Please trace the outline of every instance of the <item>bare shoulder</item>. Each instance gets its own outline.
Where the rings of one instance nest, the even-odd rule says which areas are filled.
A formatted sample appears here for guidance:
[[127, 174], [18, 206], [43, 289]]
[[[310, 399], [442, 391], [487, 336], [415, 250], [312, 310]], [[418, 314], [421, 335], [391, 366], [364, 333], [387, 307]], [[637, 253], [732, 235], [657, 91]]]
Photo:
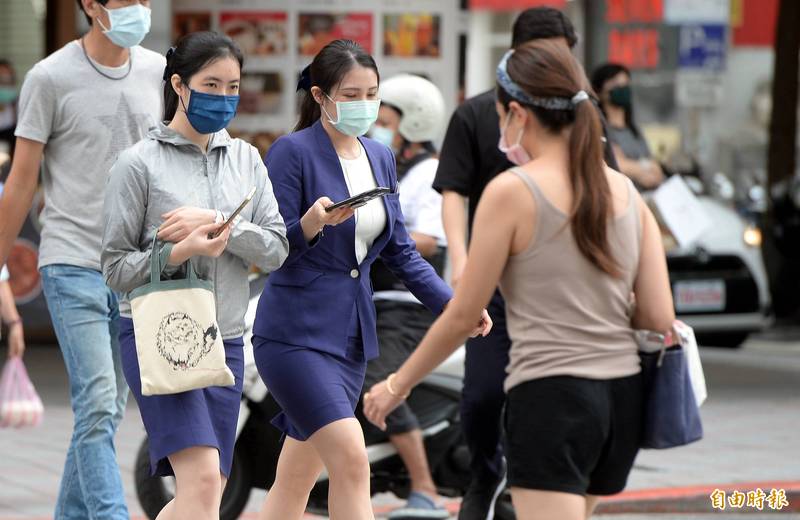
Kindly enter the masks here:
[[607, 166], [605, 168], [606, 175], [612, 190], [612, 191], [621, 190], [629, 191], [628, 185], [630, 181], [629, 177], [619, 171]]
[[506, 216], [513, 220], [522, 213], [526, 214], [535, 210], [535, 200], [531, 192], [519, 175], [509, 170], [499, 174], [489, 182], [482, 195], [480, 205], [490, 209], [495, 217]]
[[615, 213], [619, 214], [629, 207], [631, 195], [635, 198], [635, 202], [640, 210], [646, 209], [646, 205], [637, 189], [631, 190], [631, 181], [629, 177], [618, 171], [606, 166], [605, 169], [615, 207]]
[[508, 201], [510, 197], [515, 197], [525, 193], [525, 183], [518, 175], [510, 170], [506, 170], [498, 175], [490, 181], [484, 191], [482, 198], [489, 196], [490, 197]]

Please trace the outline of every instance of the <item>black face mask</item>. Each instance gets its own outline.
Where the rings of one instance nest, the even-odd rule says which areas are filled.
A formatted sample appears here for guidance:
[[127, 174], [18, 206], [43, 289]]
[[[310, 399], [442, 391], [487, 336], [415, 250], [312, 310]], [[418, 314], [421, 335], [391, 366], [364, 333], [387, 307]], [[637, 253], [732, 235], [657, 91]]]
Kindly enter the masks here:
[[609, 92], [609, 99], [612, 104], [622, 108], [629, 109], [632, 104], [632, 88], [628, 85], [613, 87]]

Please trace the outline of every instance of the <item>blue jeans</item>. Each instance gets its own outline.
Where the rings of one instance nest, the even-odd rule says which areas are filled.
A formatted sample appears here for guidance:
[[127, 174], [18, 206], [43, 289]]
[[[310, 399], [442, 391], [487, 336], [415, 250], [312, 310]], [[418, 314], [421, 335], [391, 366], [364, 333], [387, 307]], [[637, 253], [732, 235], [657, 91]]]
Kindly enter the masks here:
[[74, 418], [74, 427], [62, 477], [55, 513], [55, 520], [81, 519], [86, 520], [129, 519], [126, 503], [114, 445], [114, 436], [124, 413], [128, 389], [122, 372], [119, 343], [118, 304], [116, 296], [105, 284], [100, 272], [89, 269], [67, 265], [49, 265], [41, 269], [43, 287], [48, 307], [69, 376], [71, 401]]

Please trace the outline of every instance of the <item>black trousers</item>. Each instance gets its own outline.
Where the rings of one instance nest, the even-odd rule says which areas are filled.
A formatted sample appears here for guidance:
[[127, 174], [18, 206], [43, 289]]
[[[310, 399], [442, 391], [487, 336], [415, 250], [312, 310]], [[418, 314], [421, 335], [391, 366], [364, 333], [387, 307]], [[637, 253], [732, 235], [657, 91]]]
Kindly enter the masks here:
[[487, 310], [495, 325], [488, 336], [470, 339], [466, 344], [464, 386], [462, 394], [461, 417], [465, 438], [471, 453], [471, 466], [474, 483], [490, 485], [496, 483], [502, 476], [501, 416], [506, 397], [503, 388], [511, 343], [507, 333], [504, 301], [498, 290], [493, 297]]
[[[421, 304], [394, 301], [378, 300], [375, 304], [377, 316], [377, 333], [380, 351], [379, 357], [369, 361], [367, 367], [363, 392], [367, 392], [374, 384], [383, 380], [400, 367], [417, 347], [435, 319], [434, 315]], [[387, 433], [390, 435], [406, 433], [419, 428], [418, 418], [404, 400], [397, 408], [386, 417]]]

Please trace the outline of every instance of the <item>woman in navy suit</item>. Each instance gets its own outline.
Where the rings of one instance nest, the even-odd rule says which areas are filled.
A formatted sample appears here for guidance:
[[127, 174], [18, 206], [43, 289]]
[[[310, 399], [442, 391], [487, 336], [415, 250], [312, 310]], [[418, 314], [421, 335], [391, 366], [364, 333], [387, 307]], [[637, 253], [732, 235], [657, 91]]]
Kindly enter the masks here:
[[[369, 273], [371, 264], [379, 256], [421, 302], [438, 315], [453, 294], [427, 262], [420, 257], [404, 226], [398, 198], [394, 156], [389, 148], [363, 136], [375, 121], [380, 101], [377, 97], [379, 77], [374, 59], [353, 41], [336, 40], [323, 48], [303, 74], [299, 86], [306, 91], [296, 132], [278, 139], [267, 153], [266, 162], [290, 241], [290, 255], [281, 268], [270, 275], [260, 300], [254, 326], [254, 349], [259, 372], [283, 411], [272, 422], [286, 434], [275, 480], [259, 517], [263, 520], [301, 519], [311, 490], [324, 466], [330, 477], [329, 510], [332, 519], [360, 520], [373, 519], [369, 486], [370, 474], [362, 430], [353, 414], [362, 388], [367, 360], [377, 357], [378, 349]], [[379, 186], [393, 188], [393, 193], [357, 209], [324, 210], [332, 203]], [[476, 334], [489, 332], [491, 321], [486, 313], [475, 317]]]

